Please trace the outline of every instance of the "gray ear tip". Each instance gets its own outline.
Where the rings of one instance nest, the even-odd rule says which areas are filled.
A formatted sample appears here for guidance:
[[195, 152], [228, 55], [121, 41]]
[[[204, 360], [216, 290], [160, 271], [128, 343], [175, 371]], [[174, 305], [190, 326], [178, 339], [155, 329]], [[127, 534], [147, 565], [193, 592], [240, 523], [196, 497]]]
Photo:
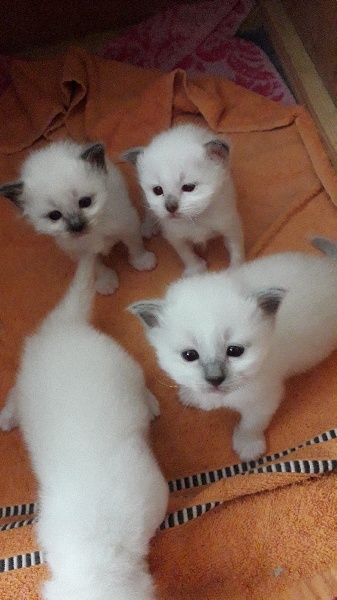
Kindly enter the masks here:
[[211, 158], [217, 158], [223, 160], [228, 160], [231, 149], [230, 143], [225, 140], [215, 139], [207, 142], [204, 145], [208, 154], [209, 154]]
[[143, 147], [137, 147], [127, 150], [120, 155], [120, 159], [130, 164], [136, 165], [137, 163], [138, 158], [143, 152]]
[[22, 194], [24, 186], [24, 181], [17, 181], [13, 182], [6, 183], [0, 186], [0, 195], [2, 195], [10, 200], [18, 206], [22, 203], [20, 202], [20, 198]]
[[276, 287], [274, 288], [270, 288], [256, 294], [258, 305], [263, 311], [268, 316], [275, 315], [282, 301], [287, 293], [287, 289], [281, 288]]
[[151, 329], [159, 326], [159, 315], [161, 307], [161, 301], [139, 301], [134, 303], [133, 303], [127, 307], [127, 310], [139, 318], [148, 329]]

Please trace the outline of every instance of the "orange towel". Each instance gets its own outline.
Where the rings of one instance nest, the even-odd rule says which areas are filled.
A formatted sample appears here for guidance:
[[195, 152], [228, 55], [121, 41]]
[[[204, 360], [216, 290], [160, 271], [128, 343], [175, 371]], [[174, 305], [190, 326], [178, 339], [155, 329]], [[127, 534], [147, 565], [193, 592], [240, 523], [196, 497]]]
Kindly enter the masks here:
[[[108, 258], [120, 275], [120, 287], [113, 296], [95, 298], [94, 324], [120, 341], [143, 366], [150, 389], [158, 396], [163, 414], [152, 426], [152, 443], [167, 480], [179, 482], [172, 485], [167, 526], [154, 537], [149, 560], [161, 600], [264, 600], [303, 597], [303, 591], [315, 577], [330, 571], [336, 561], [336, 473], [337, 448], [334, 431], [283, 457], [274, 457], [260, 466], [260, 472], [240, 475], [240, 467], [216, 472], [238, 462], [231, 446], [231, 434], [238, 416], [226, 410], [204, 412], [180, 406], [173, 383], [160, 371], [138, 321], [124, 310], [132, 302], [143, 298], [160, 297], [170, 282], [181, 274], [182, 266], [172, 248], [160, 236], [145, 243], [158, 254], [158, 266], [153, 272], [137, 273], [127, 264], [125, 250], [118, 246]], [[188, 80], [182, 71], [165, 74], [95, 58], [76, 48], [50, 61], [13, 63], [12, 84], [0, 101], [3, 123], [0, 133], [0, 183], [16, 177], [20, 163], [28, 151], [50, 140], [71, 136], [78, 141], [103, 139], [113, 160], [126, 148], [146, 143], [157, 131], [184, 120], [206, 123], [215, 131], [228, 134], [233, 142], [233, 173], [238, 193], [238, 203], [244, 222], [247, 252], [251, 256], [283, 250], [298, 249], [313, 251], [306, 238], [311, 232], [336, 238], [337, 210], [337, 181], [310, 117], [302, 107], [283, 107], [226, 81], [210, 77]], [[73, 275], [74, 265], [47, 237], [39, 236], [20, 218], [14, 206], [0, 199], [0, 243], [0, 407], [14, 381], [23, 340], [58, 301]], [[337, 352], [311, 372], [288, 381], [286, 395], [267, 432], [268, 452], [275, 453], [294, 448], [322, 433], [336, 429]], [[8, 570], [0, 575], [0, 600], [37, 600], [37, 589], [47, 573], [46, 565], [20, 568], [22, 562], [1, 560], [39, 550], [32, 525], [0, 532], [0, 567]], [[36, 485], [19, 431], [0, 433], [0, 507], [26, 504], [36, 500]], [[211, 269], [223, 268], [228, 258], [220, 241], [214, 241], [206, 252]], [[131, 167], [122, 165], [136, 206], [142, 211], [140, 191]], [[191, 478], [188, 489], [180, 478], [209, 472], [213, 474]], [[331, 587], [318, 598], [329, 600], [337, 594]], [[18, 516], [0, 518], [0, 524], [27, 518]], [[297, 473], [298, 467], [312, 472]]]

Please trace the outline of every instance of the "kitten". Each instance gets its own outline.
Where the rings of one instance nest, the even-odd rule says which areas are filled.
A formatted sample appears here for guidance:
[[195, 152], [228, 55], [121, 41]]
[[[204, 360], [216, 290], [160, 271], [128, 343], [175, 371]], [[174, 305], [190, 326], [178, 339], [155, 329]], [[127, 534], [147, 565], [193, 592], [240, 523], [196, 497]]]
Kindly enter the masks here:
[[230, 253], [230, 266], [238, 266], [244, 259], [243, 231], [240, 218], [237, 211], [234, 187], [229, 166], [229, 156], [230, 150], [228, 142], [214, 136], [213, 132], [192, 124], [184, 124], [165, 131], [154, 137], [147, 147], [134, 148], [125, 152], [121, 158], [136, 165], [140, 184], [144, 193], [149, 210], [143, 225], [143, 234], [147, 237], [151, 234], [153, 222], [158, 221], [164, 237], [172, 244], [185, 266], [184, 275], [188, 276], [206, 271], [206, 262], [193, 251], [193, 244], [204, 244], [212, 238], [222, 235]]
[[155, 348], [160, 365], [179, 386], [179, 396], [182, 403], [206, 410], [222, 407], [233, 409], [241, 414], [241, 421], [234, 431], [233, 447], [242, 460], [254, 460], [266, 451], [264, 433], [284, 394], [284, 382], [287, 377], [311, 368], [330, 354], [337, 346], [337, 247], [327, 240], [315, 239], [313, 244], [328, 254], [322, 257], [302, 253], [288, 253], [271, 255], [246, 263], [235, 269], [214, 273], [207, 273], [187, 279], [181, 279], [170, 286], [164, 300], [141, 301], [131, 305], [130, 310], [140, 318], [145, 325], [149, 341]]
[[87, 256], [81, 260], [75, 279], [63, 300], [45, 320], [36, 333], [26, 340], [17, 380], [0, 415], [0, 426], [5, 431], [17, 424], [21, 426], [39, 484], [39, 515], [37, 523], [38, 537], [51, 571], [51, 579], [43, 585], [43, 600], [152, 600], [155, 596], [154, 586], [146, 564], [149, 542], [164, 517], [168, 498], [168, 488], [147, 442], [147, 432], [150, 419], [159, 413], [158, 403], [146, 387], [141, 368], [121, 346], [89, 325], [87, 321], [93, 294], [93, 257]]
[[[131, 204], [125, 182], [120, 170], [107, 159], [102, 144], [96, 143], [86, 147], [70, 141], [52, 143], [48, 146], [30, 154], [22, 166], [20, 180], [0, 186], [0, 194], [10, 199], [19, 207], [37, 231], [52, 236], [61, 248], [77, 260], [85, 252], [106, 254], [118, 241], [122, 241], [128, 248], [130, 265], [139, 270], [149, 270], [154, 268], [156, 264], [155, 254], [144, 249], [140, 231], [140, 224], [137, 212]], [[112, 294], [118, 286], [118, 278], [115, 271], [106, 267], [101, 261], [97, 259], [97, 291], [103, 294]]]

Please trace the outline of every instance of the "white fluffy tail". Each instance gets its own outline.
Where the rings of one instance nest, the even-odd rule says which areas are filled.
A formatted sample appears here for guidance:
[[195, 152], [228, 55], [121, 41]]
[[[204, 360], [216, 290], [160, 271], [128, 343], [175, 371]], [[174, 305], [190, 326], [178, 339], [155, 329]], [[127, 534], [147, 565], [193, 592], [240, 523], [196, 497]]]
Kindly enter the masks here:
[[93, 254], [85, 254], [80, 260], [73, 279], [64, 297], [59, 304], [51, 314], [52, 318], [62, 319], [64, 321], [75, 322], [87, 322], [89, 319], [95, 293], [95, 268], [96, 256]]
[[334, 242], [326, 238], [320, 237], [312, 237], [310, 241], [311, 241], [312, 245], [319, 250], [329, 257], [333, 257], [337, 258], [337, 243]]

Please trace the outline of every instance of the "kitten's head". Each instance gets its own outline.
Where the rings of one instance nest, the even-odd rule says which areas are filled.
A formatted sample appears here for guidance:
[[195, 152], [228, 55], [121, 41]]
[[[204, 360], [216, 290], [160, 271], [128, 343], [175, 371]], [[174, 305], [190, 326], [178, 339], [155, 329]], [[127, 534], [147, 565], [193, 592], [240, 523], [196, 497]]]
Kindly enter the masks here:
[[213, 196], [222, 187], [225, 193], [226, 185], [231, 188], [231, 182], [229, 168], [229, 144], [219, 139], [214, 138], [214, 134], [206, 129], [190, 124], [174, 127], [155, 136], [147, 147], [133, 148], [123, 154], [121, 158], [136, 165], [140, 184], [143, 190], [148, 204], [159, 219], [169, 219], [182, 217], [193, 218], [203, 213], [212, 200]]
[[108, 198], [105, 180], [107, 170], [103, 146], [95, 143], [87, 148], [71, 142], [56, 142], [29, 155], [22, 167], [20, 180], [0, 186], [0, 194], [10, 199], [21, 209], [37, 231], [58, 237], [65, 237], [82, 235], [88, 233], [100, 217]]
[[207, 273], [197, 276], [180, 280], [171, 285], [164, 300], [143, 301], [137, 302], [130, 306], [130, 310], [140, 318], [145, 326], [148, 338], [156, 351], [159, 364], [177, 384], [200, 390], [225, 393], [238, 388], [259, 371], [272, 343], [276, 312], [285, 293], [282, 289], [275, 288], [259, 291], [248, 290], [224, 272], [221, 273]]

